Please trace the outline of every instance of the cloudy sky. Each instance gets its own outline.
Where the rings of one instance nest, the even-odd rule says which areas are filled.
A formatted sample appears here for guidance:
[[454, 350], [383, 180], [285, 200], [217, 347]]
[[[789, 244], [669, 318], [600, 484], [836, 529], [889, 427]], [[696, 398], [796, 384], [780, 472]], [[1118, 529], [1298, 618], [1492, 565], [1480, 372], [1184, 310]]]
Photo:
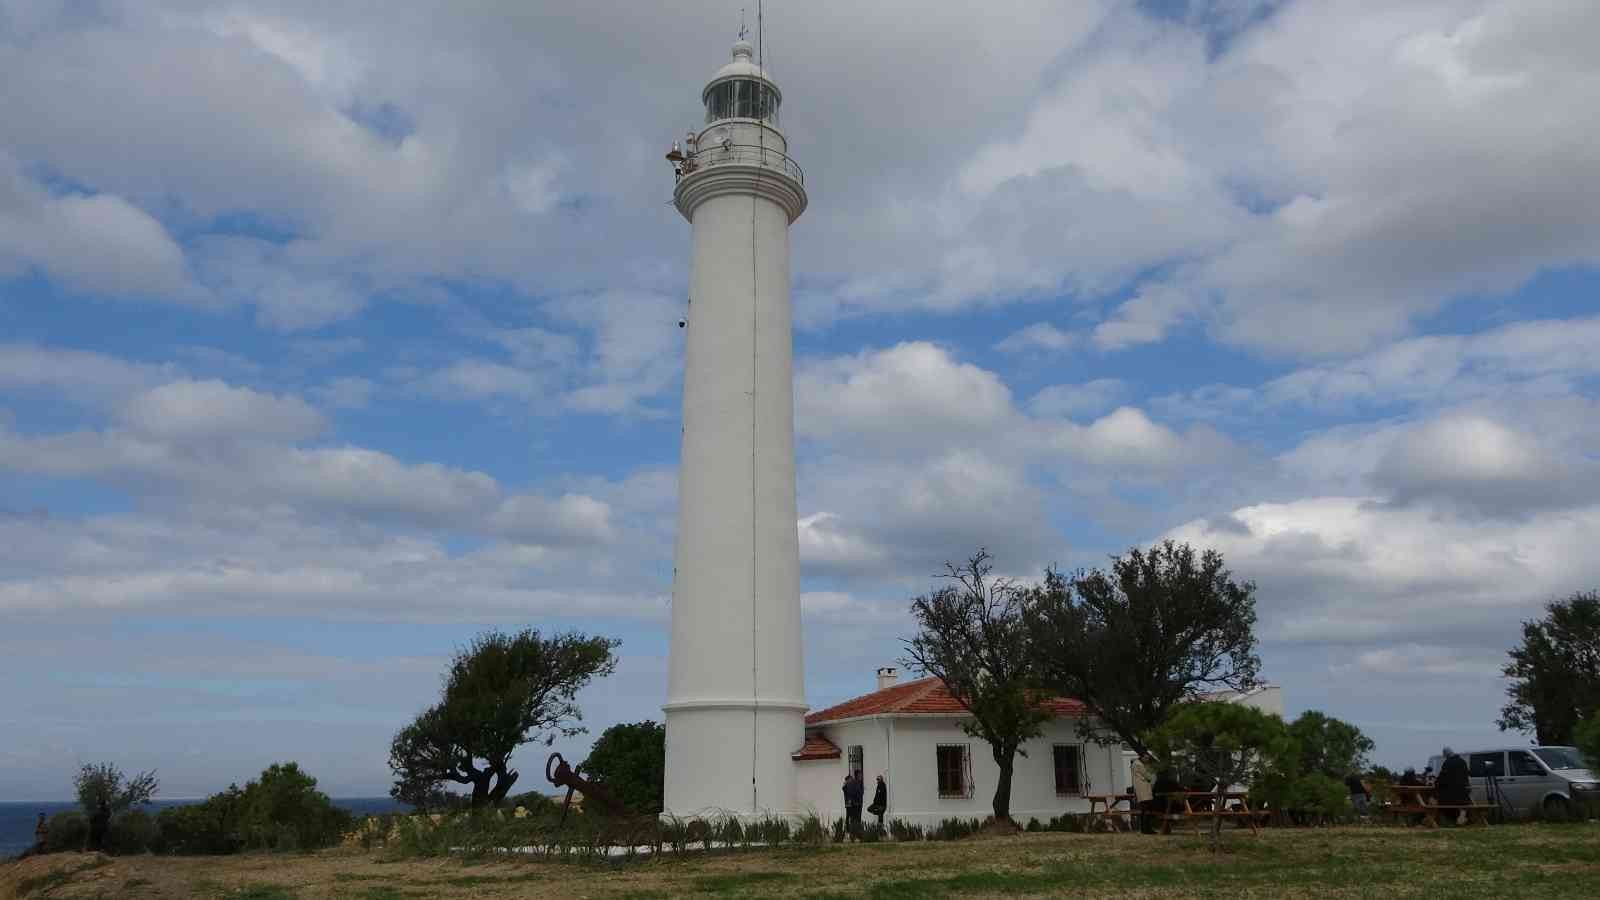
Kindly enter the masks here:
[[[1600, 6], [1585, 0], [1466, 0], [913, 3], [902, 0], [772, 0], [765, 45], [812, 205], [793, 230], [799, 495], [809, 701], [819, 707], [870, 688], [872, 668], [900, 657], [907, 597], [928, 588], [939, 564], [986, 545], [1018, 577], [1087, 565], [1166, 535], [1218, 548], [1258, 588], [1265, 675], [1283, 685], [1290, 713], [1314, 707], [1361, 724], [1388, 765], [1419, 764], [1441, 744], [1497, 740], [1498, 667], [1519, 623], [1555, 596], [1600, 585], [1600, 113]], [[202, 796], [280, 759], [299, 759], [335, 794], [384, 794], [389, 736], [432, 699], [449, 652], [486, 627], [582, 628], [623, 639], [619, 672], [582, 695], [590, 728], [661, 715], [689, 231], [671, 206], [666, 146], [699, 118], [699, 88], [728, 55], [742, 0], [399, 3], [0, 0], [0, 799], [63, 798], [79, 761], [161, 769], [165, 796]]]

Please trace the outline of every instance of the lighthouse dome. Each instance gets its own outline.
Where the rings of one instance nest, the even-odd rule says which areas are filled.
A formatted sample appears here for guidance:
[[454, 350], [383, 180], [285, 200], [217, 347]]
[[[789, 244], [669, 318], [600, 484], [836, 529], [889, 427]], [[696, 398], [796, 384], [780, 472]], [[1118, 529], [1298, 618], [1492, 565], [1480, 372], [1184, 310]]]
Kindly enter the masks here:
[[707, 123], [734, 118], [756, 119], [776, 125], [778, 110], [781, 100], [781, 91], [754, 59], [754, 48], [748, 41], [741, 39], [732, 46], [732, 60], [717, 71], [703, 91]]

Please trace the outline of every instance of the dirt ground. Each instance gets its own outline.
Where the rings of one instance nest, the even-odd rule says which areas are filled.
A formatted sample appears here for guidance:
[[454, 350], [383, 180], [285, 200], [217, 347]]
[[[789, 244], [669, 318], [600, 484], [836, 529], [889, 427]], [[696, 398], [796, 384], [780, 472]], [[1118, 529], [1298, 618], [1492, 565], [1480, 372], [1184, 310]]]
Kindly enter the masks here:
[[834, 846], [806, 849], [713, 851], [674, 858], [583, 866], [542, 860], [389, 859], [383, 852], [344, 849], [313, 854], [216, 857], [106, 857], [96, 854], [63, 854], [29, 859], [0, 868], [0, 900], [53, 898], [162, 898], [206, 900], [394, 900], [402, 898], [661, 898], [687, 896], [912, 898], [949, 896], [1198, 897], [1593, 897], [1600, 893], [1600, 824], [1569, 826], [1510, 826], [1432, 831], [1373, 827], [1228, 833], [1220, 855], [1192, 836], [1029, 834], [945, 842]]

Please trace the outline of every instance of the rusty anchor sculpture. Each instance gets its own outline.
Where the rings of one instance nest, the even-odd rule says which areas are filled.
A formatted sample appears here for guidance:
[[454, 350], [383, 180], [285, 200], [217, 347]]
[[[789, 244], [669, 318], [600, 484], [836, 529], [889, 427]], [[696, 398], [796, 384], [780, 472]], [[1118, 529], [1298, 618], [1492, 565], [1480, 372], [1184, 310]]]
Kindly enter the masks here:
[[583, 794], [585, 803], [589, 808], [607, 816], [619, 818], [632, 816], [633, 812], [602, 785], [581, 776], [581, 765], [576, 768], [571, 767], [559, 752], [554, 752], [547, 758], [546, 771], [547, 780], [554, 785], [568, 788], [562, 809], [561, 823], [564, 824], [575, 791]]

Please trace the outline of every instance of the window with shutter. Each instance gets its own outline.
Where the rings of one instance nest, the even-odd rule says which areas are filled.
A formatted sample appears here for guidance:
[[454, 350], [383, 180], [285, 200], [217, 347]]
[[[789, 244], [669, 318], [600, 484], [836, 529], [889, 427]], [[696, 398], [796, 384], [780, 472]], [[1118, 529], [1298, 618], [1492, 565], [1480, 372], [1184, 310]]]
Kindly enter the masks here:
[[1074, 796], [1083, 794], [1082, 767], [1082, 749], [1080, 745], [1055, 745], [1053, 749], [1055, 784], [1055, 788], [1057, 796]]
[[938, 793], [941, 798], [962, 798], [970, 796], [970, 762], [968, 748], [966, 744], [954, 745], [941, 744], [936, 747], [936, 757], [938, 781]]

